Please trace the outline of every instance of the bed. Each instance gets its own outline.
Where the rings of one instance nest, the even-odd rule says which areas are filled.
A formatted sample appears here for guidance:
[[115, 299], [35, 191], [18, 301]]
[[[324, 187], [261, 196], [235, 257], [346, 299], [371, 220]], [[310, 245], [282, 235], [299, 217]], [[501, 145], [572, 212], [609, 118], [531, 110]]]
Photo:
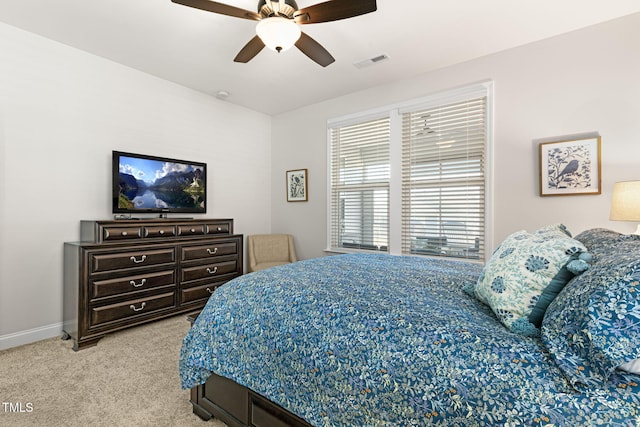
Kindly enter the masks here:
[[[216, 290], [184, 339], [179, 365], [182, 388], [190, 389], [194, 412], [204, 419], [214, 416], [230, 426], [278, 427], [283, 426], [579, 426], [600, 425], [633, 427], [640, 423], [640, 238], [601, 229], [588, 230], [573, 238], [563, 225], [552, 225], [533, 232], [519, 231], [503, 241], [486, 264], [430, 258], [376, 254], [346, 254], [303, 261], [241, 276]], [[541, 287], [531, 290], [528, 275], [544, 276]], [[511, 307], [504, 307], [505, 295], [511, 293]], [[557, 259], [550, 255], [553, 251], [565, 254]]]

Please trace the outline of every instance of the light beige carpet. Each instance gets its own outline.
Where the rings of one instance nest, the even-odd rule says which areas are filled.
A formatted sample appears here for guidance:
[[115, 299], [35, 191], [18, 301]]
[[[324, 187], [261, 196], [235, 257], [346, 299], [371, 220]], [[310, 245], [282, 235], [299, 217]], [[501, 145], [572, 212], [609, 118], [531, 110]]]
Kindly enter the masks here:
[[[178, 372], [178, 361], [181, 342], [190, 325], [184, 315], [171, 318], [107, 335], [97, 346], [73, 352], [72, 342], [54, 338], [0, 352], [0, 426], [110, 426], [168, 426], [225, 427], [218, 419], [205, 422], [192, 413], [188, 390], [181, 390]], [[18, 408], [15, 404], [20, 403], [24, 412], [12, 412], [8, 403], [13, 403], [13, 411]]]

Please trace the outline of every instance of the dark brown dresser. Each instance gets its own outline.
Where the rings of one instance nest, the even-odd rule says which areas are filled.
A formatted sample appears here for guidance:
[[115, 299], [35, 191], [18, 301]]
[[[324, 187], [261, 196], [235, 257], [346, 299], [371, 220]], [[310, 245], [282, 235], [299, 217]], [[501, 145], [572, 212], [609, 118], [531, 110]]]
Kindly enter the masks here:
[[81, 221], [81, 241], [64, 243], [64, 274], [63, 339], [74, 339], [74, 351], [95, 345], [105, 334], [181, 313], [186, 313], [200, 310], [217, 287], [243, 273], [243, 235], [233, 234], [233, 219], [197, 219], [193, 220], [146, 219], [142, 220]]

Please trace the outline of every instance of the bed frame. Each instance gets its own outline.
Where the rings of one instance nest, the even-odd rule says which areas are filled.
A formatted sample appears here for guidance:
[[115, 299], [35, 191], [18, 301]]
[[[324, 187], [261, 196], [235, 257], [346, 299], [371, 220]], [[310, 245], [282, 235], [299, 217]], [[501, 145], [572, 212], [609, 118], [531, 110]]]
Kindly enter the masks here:
[[214, 417], [224, 422], [230, 427], [313, 427], [302, 419], [249, 389], [227, 378], [212, 374], [206, 383], [192, 388], [190, 400], [193, 406], [193, 412], [205, 421]]

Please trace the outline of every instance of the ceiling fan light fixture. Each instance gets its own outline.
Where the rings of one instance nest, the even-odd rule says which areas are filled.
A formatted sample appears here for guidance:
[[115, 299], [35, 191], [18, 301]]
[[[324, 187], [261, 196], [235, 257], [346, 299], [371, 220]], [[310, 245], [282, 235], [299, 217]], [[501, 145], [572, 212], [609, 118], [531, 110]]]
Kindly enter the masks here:
[[264, 44], [270, 49], [279, 52], [285, 51], [293, 46], [301, 36], [301, 31], [298, 25], [292, 20], [281, 17], [268, 17], [259, 21], [256, 27], [256, 32]]

